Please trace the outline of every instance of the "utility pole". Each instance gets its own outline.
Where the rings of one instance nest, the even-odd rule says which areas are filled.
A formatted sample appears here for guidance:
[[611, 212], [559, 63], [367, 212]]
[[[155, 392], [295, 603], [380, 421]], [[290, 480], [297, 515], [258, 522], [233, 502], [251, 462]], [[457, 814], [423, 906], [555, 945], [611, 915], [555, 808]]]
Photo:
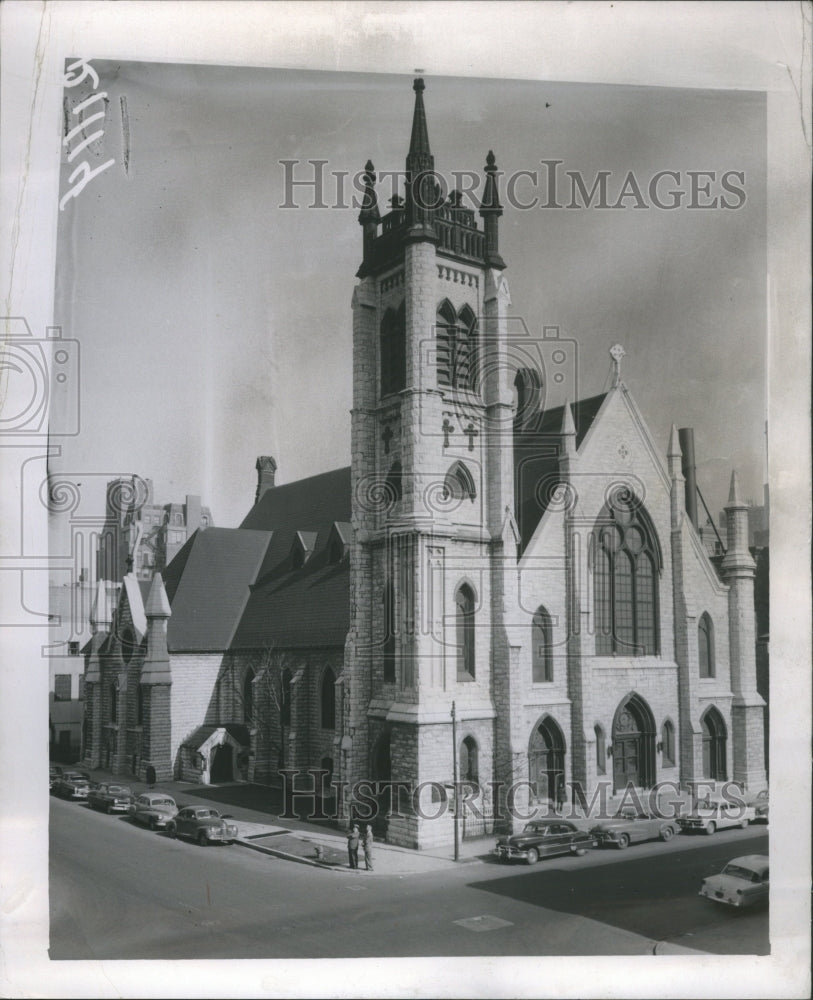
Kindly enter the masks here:
[[454, 862], [459, 861], [459, 800], [457, 754], [456, 721], [456, 710], [455, 703], [453, 700], [451, 709], [452, 727], [453, 751], [453, 777], [454, 799], [454, 813], [453, 817], [454, 827]]

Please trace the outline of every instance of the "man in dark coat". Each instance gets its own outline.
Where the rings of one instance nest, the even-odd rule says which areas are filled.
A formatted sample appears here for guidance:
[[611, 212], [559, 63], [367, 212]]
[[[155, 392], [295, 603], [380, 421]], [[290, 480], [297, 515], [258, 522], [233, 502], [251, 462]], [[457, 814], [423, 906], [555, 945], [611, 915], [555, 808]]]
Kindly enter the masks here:
[[367, 823], [362, 839], [362, 843], [366, 870], [373, 871], [373, 847], [374, 839], [371, 825]]
[[358, 869], [359, 830], [358, 825], [353, 825], [347, 834], [348, 844], [349, 866], [352, 869]]

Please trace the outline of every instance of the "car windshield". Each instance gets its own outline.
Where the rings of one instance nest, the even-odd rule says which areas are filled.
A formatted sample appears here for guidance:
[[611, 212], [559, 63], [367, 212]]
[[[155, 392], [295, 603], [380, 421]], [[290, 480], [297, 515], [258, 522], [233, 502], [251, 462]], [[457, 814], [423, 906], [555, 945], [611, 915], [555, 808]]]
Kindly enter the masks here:
[[165, 806], [174, 807], [174, 803], [171, 799], [163, 798], [153, 799], [146, 804], [153, 807], [160, 806]]
[[628, 820], [643, 819], [648, 818], [643, 814], [639, 814], [633, 809], [623, 809], [616, 813], [614, 818], [620, 820]]
[[722, 874], [737, 877], [753, 883], [758, 883], [762, 880], [758, 872], [752, 870], [736, 864], [728, 864], [724, 869]]
[[208, 809], [199, 809], [194, 814], [198, 819], [211, 818], [217, 818], [217, 814], [214, 810]]
[[130, 795], [130, 789], [126, 787], [113, 785], [107, 787], [107, 791], [112, 794], [121, 795]]

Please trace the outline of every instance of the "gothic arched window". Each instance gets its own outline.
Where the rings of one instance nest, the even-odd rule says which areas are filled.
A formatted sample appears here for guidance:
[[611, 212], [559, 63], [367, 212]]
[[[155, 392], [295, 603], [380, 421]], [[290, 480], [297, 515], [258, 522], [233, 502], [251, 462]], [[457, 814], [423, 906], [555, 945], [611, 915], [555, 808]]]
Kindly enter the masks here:
[[628, 489], [618, 489], [599, 517], [593, 536], [594, 558], [594, 590], [596, 645], [596, 655], [622, 654], [630, 656], [658, 654], [659, 647], [657, 575], [661, 565], [660, 551], [656, 535], [646, 512]]
[[457, 680], [462, 681], [475, 680], [475, 654], [474, 631], [475, 600], [473, 591], [468, 584], [462, 584], [458, 589], [455, 595], [456, 615], [457, 667]]
[[552, 641], [552, 623], [549, 613], [544, 607], [540, 606], [532, 618], [532, 683], [541, 683], [553, 681]]
[[460, 755], [459, 776], [460, 782], [466, 782], [475, 786], [479, 786], [479, 760], [478, 747], [475, 739], [471, 736], [467, 736], [462, 742], [460, 746]]
[[385, 312], [380, 331], [380, 356], [381, 396], [401, 391], [406, 387], [406, 348], [405, 325], [405, 307], [403, 302], [397, 311], [389, 308]]
[[476, 489], [472, 475], [464, 464], [458, 461], [453, 464], [445, 476], [443, 491], [444, 499], [449, 500], [459, 500], [468, 499], [473, 502], [476, 497]]
[[324, 672], [322, 679], [320, 696], [321, 712], [321, 728], [331, 730], [335, 729], [335, 676], [333, 671], [329, 666]]
[[703, 678], [715, 678], [714, 629], [712, 619], [705, 611], [698, 622], [698, 642], [699, 676]]
[[111, 683], [109, 690], [110, 692], [110, 721], [115, 724], [117, 721], [118, 697], [118, 691], [115, 683]]
[[478, 351], [478, 333], [476, 316], [468, 305], [464, 305], [458, 314], [447, 298], [438, 307], [436, 319], [436, 351], [437, 377], [439, 385], [476, 391], [477, 383]]

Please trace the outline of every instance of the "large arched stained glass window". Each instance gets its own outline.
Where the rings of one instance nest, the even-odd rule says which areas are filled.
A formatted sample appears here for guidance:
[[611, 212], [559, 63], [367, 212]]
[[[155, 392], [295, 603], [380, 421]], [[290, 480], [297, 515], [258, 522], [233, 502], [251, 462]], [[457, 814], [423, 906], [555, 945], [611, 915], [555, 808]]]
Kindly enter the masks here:
[[598, 519], [594, 533], [594, 592], [596, 647], [596, 655], [655, 655], [659, 652], [658, 597], [657, 579], [661, 564], [660, 550], [654, 529], [644, 509], [630, 491], [622, 488], [616, 491]]

